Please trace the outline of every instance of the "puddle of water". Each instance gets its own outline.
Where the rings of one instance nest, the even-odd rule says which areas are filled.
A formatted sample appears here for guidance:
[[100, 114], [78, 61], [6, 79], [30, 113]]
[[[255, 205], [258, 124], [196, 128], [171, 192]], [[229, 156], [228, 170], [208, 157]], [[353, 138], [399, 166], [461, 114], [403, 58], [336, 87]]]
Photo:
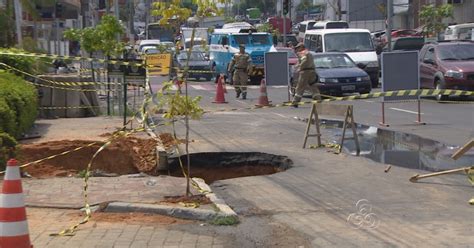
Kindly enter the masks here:
[[[460, 147], [447, 145], [430, 139], [423, 138], [417, 135], [410, 134], [383, 129], [375, 127], [357, 124], [357, 130], [361, 151], [360, 155], [369, 158], [377, 162], [403, 167], [429, 171], [438, 171], [463, 167], [472, 165], [474, 161], [474, 151], [469, 152], [457, 160], [454, 160], [449, 157]], [[325, 120], [321, 120], [323, 137], [335, 143], [339, 143], [342, 135], [342, 121]], [[345, 153], [356, 154], [355, 143], [351, 140], [347, 140], [342, 148]], [[346, 136], [351, 137], [353, 132], [349, 130], [349, 132], [346, 131]]]

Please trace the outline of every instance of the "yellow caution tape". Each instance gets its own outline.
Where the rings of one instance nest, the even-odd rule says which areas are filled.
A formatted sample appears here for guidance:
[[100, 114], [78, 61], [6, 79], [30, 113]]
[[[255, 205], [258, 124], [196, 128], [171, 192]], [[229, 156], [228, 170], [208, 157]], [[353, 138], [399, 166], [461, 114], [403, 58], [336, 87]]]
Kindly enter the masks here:
[[469, 182], [473, 185], [474, 185], [474, 167], [472, 167], [466, 171], [466, 173], [468, 177]]
[[[422, 90], [410, 90], [392, 91], [372, 93], [342, 97], [334, 97], [330, 99], [317, 100], [302, 102], [297, 102], [296, 105], [301, 106], [307, 104], [323, 103], [337, 101], [352, 101], [362, 99], [376, 98], [388, 96], [435, 96], [441, 94], [445, 95], [458, 96], [474, 96], [474, 91], [450, 90], [446, 90], [424, 89]], [[257, 109], [261, 109], [292, 106], [295, 105], [291, 102], [286, 102], [282, 103], [269, 106], [260, 106], [241, 108], [237, 108], [221, 109], [209, 111], [205, 111], [204, 113], [212, 113], [232, 111], [252, 110]]]

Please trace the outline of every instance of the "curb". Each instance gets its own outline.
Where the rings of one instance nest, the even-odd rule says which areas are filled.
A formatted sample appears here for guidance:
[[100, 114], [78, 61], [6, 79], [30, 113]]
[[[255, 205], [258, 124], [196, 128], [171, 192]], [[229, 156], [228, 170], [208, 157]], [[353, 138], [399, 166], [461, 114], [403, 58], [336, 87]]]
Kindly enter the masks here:
[[111, 202], [107, 206], [102, 212], [133, 212], [152, 213], [171, 216], [184, 219], [201, 220], [206, 220], [204, 221], [212, 220], [217, 214], [215, 211], [198, 209], [179, 207], [174, 207], [163, 205], [149, 204], [137, 203], [115, 202]]
[[204, 192], [205, 196], [209, 198], [216, 206], [219, 210], [220, 212], [216, 215], [219, 215], [219, 217], [238, 217], [238, 216], [233, 210], [233, 209], [228, 206], [225, 202], [225, 201], [217, 197], [217, 195], [213, 193], [211, 188], [207, 185], [203, 179], [199, 178], [192, 178], [192, 180], [198, 184], [199, 188], [201, 188]]
[[203, 179], [199, 178], [192, 178], [204, 192], [205, 196], [217, 207], [219, 211], [205, 210], [201, 209], [173, 206], [152, 204], [140, 203], [114, 202], [110, 202], [101, 212], [116, 212], [120, 213], [127, 212], [133, 212], [152, 213], [170, 216], [178, 218], [205, 221], [211, 221], [221, 217], [231, 217], [238, 218], [238, 216], [225, 202], [225, 201], [217, 197], [216, 194], [212, 193], [212, 189], [207, 185]]

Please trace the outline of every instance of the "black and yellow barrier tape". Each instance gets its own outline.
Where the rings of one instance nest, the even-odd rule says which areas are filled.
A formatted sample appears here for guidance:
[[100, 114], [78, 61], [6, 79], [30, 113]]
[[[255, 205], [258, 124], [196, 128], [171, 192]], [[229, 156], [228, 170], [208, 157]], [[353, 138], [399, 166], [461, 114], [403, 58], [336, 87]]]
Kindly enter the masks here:
[[[59, 82], [53, 81], [39, 77], [30, 73], [23, 71], [4, 63], [0, 63], [0, 66], [15, 71], [19, 73], [38, 80], [41, 81], [46, 82], [52, 85], [43, 84], [26, 80], [25, 81], [30, 84], [39, 86], [43, 87], [52, 88], [71, 91], [91, 92], [100, 91], [108, 91], [105, 89], [91, 89], [71, 88], [67, 87], [53, 86], [54, 85], [69, 86], [84, 86], [79, 84], [81, 83], [79, 82]], [[109, 91], [113, 91], [115, 90], [111, 90]], [[89, 83], [91, 82], [86, 82]]]
[[95, 62], [111, 64], [124, 65], [129, 65], [141, 67], [145, 66], [146, 65], [142, 63], [130, 62], [115, 60], [100, 59], [94, 58], [81, 57], [69, 56], [63, 56], [51, 54], [31, 53], [16, 53], [12, 52], [0, 51], [0, 55], [15, 56], [22, 56], [38, 58], [42, 58], [59, 59], [77, 61], [82, 61]]
[[231, 111], [237, 111], [248, 110], [261, 109], [281, 107], [286, 107], [296, 105], [301, 106], [307, 104], [321, 103], [337, 101], [352, 101], [362, 99], [376, 98], [388, 96], [394, 97], [413, 96], [435, 96], [440, 94], [444, 95], [457, 96], [474, 96], [474, 91], [450, 90], [421, 89], [423, 90], [406, 90], [392, 91], [372, 93], [367, 94], [355, 95], [343, 97], [335, 97], [328, 99], [316, 100], [310, 101], [298, 102], [294, 104], [291, 102], [286, 102], [278, 104], [267, 106], [260, 106], [240, 108], [234, 108], [220, 109], [209, 111], [205, 111], [204, 113], [226, 112]]

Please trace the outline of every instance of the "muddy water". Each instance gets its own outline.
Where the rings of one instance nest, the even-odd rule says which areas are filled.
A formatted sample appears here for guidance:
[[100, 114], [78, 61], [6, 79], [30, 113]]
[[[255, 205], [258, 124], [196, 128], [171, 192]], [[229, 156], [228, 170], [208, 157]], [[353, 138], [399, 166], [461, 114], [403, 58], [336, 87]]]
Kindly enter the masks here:
[[[470, 166], [474, 164], [474, 151], [469, 152], [457, 160], [450, 159], [451, 156], [460, 146], [452, 146], [411, 134], [399, 132], [362, 125], [358, 125], [357, 130], [359, 141], [361, 148], [361, 155], [381, 163], [390, 164], [398, 166], [429, 171], [437, 171], [462, 167], [465, 166]], [[321, 120], [323, 137], [338, 144], [342, 135], [342, 122], [338, 121]], [[353, 140], [345, 141], [343, 148], [344, 153], [355, 154], [356, 149]], [[352, 131], [348, 131], [345, 136], [352, 137]]]

